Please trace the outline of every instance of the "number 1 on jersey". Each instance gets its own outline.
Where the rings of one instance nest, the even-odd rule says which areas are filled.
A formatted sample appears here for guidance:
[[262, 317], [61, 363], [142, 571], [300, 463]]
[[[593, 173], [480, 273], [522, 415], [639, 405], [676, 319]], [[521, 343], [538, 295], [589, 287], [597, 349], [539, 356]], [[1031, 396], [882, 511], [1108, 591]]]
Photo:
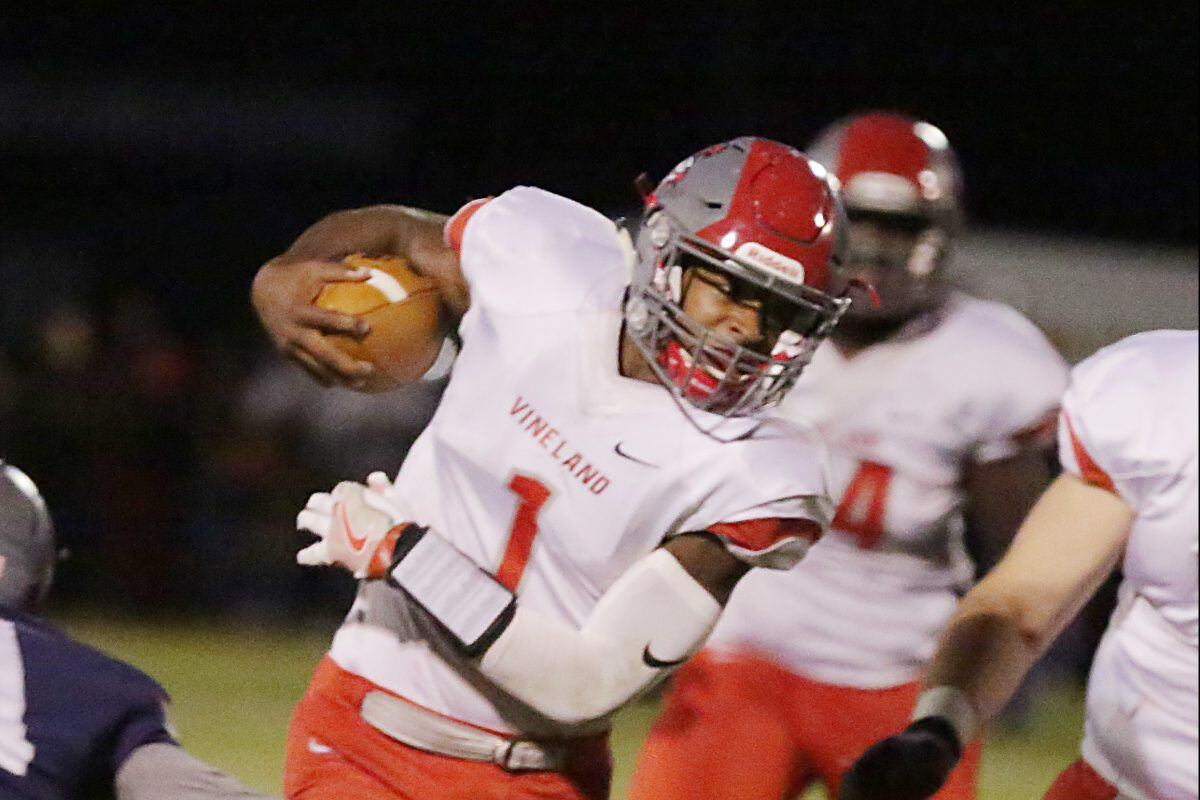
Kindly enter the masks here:
[[550, 490], [538, 480], [529, 476], [517, 473], [510, 480], [507, 488], [518, 496], [518, 506], [511, 526], [509, 538], [502, 560], [495, 576], [498, 581], [511, 591], [515, 591], [530, 558], [534, 540], [538, 531], [538, 516], [542, 508], [551, 496]]

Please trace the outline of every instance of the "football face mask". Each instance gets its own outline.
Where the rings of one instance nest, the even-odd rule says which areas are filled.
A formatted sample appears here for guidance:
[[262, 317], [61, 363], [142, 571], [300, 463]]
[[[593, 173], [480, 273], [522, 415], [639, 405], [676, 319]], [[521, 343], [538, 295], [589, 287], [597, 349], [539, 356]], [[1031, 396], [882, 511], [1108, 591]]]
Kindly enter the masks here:
[[[771, 141], [746, 137], [707, 149], [681, 163], [646, 199], [647, 208], [638, 237], [639, 258], [626, 310], [627, 332], [662, 383], [679, 399], [705, 411], [728, 417], [749, 416], [780, 402], [850, 302], [825, 292], [839, 261], [844, 216], [821, 167], [793, 149]], [[754, 310], [758, 334], [738, 343], [686, 311], [686, 295], [699, 281], [740, 307]]]
[[[645, 317], [632, 336], [661, 382], [677, 396], [704, 411], [730, 417], [746, 416], [780, 402], [849, 303], [797, 285], [786, 294], [765, 288], [766, 281], [754, 266], [705, 246], [704, 241], [692, 241], [670, 249], [671, 255], [656, 270], [656, 292], [643, 294]], [[758, 336], [739, 343], [709, 326], [700, 314], [687, 310], [701, 286], [754, 314]]]
[[850, 227], [847, 239], [846, 272], [874, 289], [880, 300], [879, 304], [855, 303], [847, 312], [847, 320], [881, 320], [906, 319], [936, 304], [942, 295], [944, 287], [935, 274], [946, 251], [946, 236], [943, 230], [918, 217], [895, 215], [882, 215], [871, 212], [849, 212]]

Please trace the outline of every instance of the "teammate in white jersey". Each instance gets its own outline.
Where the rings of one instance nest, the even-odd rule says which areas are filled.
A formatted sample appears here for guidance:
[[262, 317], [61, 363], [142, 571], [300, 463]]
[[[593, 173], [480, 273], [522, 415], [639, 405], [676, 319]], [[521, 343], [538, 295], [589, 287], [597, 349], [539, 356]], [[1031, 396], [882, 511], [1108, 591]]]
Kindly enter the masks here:
[[846, 800], [906, 800], [930, 797], [975, 729], [1003, 708], [1026, 671], [1119, 563], [1124, 575], [1119, 604], [1097, 654], [1090, 679], [1082, 759], [1060, 776], [1046, 800], [1196, 800], [1198, 755], [1197, 496], [1198, 341], [1196, 331], [1160, 331], [1136, 335], [1104, 349], [1075, 368], [1064, 402], [1059, 428], [1059, 449], [1066, 471], [1037, 503], [1003, 562], [964, 599], [935, 656], [913, 724], [906, 731], [869, 749], [847, 778]]
[[[819, 782], [835, 798], [843, 772], [871, 743], [906, 726], [919, 692], [918, 682], [942, 629], [974, 575], [964, 544], [964, 515], [986, 551], [1004, 551], [1029, 506], [1050, 480], [1047, 453], [1052, 444], [1054, 414], [1067, 380], [1067, 365], [1032, 324], [1008, 307], [953, 292], [939, 279], [939, 268], [960, 225], [960, 176], [945, 136], [930, 124], [895, 114], [871, 113], [836, 123], [809, 149], [839, 180], [850, 221], [848, 267], [878, 288], [881, 303], [852, 307], [784, 404], [783, 414], [817, 425], [831, 450], [833, 485], [841, 500], [831, 531], [803, 563], [789, 572], [758, 572], [740, 583], [705, 652], [677, 675], [663, 715], [646, 744], [633, 786], [637, 800], [702, 800], [737, 796], [741, 800], [784, 800]], [[979, 743], [974, 744], [939, 799], [971, 800], [975, 795]]]
[[[333, 798], [606, 798], [610, 779], [605, 736], [612, 711], [660, 680], [701, 646], [735, 582], [753, 566], [790, 567], [820, 535], [832, 514], [820, 446], [805, 428], [769, 416], [849, 302], [829, 294], [845, 222], [824, 168], [793, 149], [763, 139], [743, 138], [707, 149], [681, 163], [647, 198], [638, 250], [600, 213], [548, 192], [524, 187], [464, 207], [443, 225], [426, 213], [387, 206], [328, 217], [260, 273], [254, 293], [267, 328], [283, 343], [315, 319], [285, 301], [304, 272], [332, 269], [311, 263], [353, 251], [400, 255], [440, 281], [451, 304], [468, 308], [459, 325], [463, 346], [441, 405], [391, 485], [378, 477], [313, 496], [297, 523], [321, 538], [299, 556], [303, 563], [339, 563], [367, 581], [293, 721], [285, 793], [306, 800]], [[302, 342], [305, 363], [353, 379], [353, 374]]]

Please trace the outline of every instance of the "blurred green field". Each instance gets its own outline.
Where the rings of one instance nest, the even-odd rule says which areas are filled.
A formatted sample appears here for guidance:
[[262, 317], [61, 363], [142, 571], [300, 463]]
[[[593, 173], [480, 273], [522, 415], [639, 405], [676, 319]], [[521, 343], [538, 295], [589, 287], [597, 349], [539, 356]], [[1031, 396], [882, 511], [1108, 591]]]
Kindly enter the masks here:
[[[111, 619], [89, 614], [71, 614], [57, 621], [75, 637], [130, 662], [156, 677], [174, 697], [174, 718], [184, 743], [194, 754], [237, 775], [257, 789], [279, 792], [284, 737], [292, 706], [301, 695], [311, 671], [324, 651], [333, 630], [249, 626], [225, 627], [212, 623], [189, 623]], [[1028, 800], [1041, 797], [1059, 770], [1076, 758], [1082, 719], [1082, 695], [1074, 691], [1057, 691], [1043, 696], [1021, 731], [1002, 731], [993, 736], [985, 754], [981, 796], [982, 800]], [[621, 800], [640, 743], [656, 712], [656, 704], [646, 701], [626, 711], [619, 718], [613, 740], [617, 766], [615, 800]], [[824, 796], [815, 791], [804, 800]]]

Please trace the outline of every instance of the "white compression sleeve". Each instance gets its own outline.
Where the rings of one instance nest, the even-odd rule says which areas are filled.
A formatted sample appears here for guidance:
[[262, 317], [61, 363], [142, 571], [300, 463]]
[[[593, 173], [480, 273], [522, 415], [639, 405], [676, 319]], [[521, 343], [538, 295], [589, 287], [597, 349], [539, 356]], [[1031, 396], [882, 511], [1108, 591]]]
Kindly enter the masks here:
[[633, 565], [601, 598], [582, 629], [576, 630], [563, 622], [518, 605], [514, 619], [481, 659], [481, 672], [499, 686], [549, 718], [565, 723], [576, 723], [605, 716], [657, 682], [695, 653], [708, 637], [723, 607], [666, 550], [659, 550]]

